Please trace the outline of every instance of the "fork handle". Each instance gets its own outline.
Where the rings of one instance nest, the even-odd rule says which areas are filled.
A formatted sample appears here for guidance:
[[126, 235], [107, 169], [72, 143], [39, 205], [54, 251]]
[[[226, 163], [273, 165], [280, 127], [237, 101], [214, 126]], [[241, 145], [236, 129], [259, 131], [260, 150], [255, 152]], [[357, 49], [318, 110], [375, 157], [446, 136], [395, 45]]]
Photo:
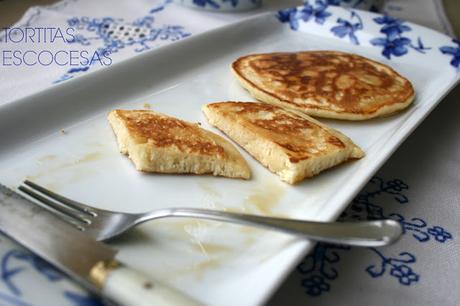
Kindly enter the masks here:
[[112, 268], [102, 267], [102, 269], [106, 269], [104, 275], [99, 282], [103, 296], [119, 305], [128, 306], [199, 306], [201, 305], [192, 298], [172, 288], [167, 286], [156, 280], [151, 279], [142, 273], [116, 262]]
[[302, 236], [309, 239], [326, 242], [358, 246], [383, 246], [394, 242], [402, 235], [402, 228], [398, 221], [389, 219], [383, 220], [352, 222], [319, 222], [282, 218], [253, 215], [194, 208], [170, 208], [149, 212], [141, 215], [136, 224], [142, 223], [152, 219], [163, 218], [172, 216], [205, 219], [256, 226]]

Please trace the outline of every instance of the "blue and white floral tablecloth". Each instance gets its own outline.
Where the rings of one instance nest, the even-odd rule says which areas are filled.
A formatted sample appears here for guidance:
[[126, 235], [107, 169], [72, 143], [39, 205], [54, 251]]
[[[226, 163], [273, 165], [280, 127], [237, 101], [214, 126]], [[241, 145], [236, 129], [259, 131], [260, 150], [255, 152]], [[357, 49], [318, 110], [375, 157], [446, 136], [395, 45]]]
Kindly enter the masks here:
[[[400, 243], [384, 248], [355, 248], [319, 243], [314, 249], [297, 267], [269, 302], [270, 306], [285, 305], [460, 305], [460, 246], [458, 242], [460, 230], [460, 121], [456, 118], [460, 111], [460, 88], [456, 88], [402, 146], [353, 201], [341, 219], [368, 219], [391, 218], [399, 220], [405, 229]], [[188, 36], [230, 23], [258, 12], [296, 5], [299, 1], [274, 2], [266, 0], [262, 8], [251, 12], [226, 14], [192, 10], [167, 1], [147, 0], [113, 2], [108, 0], [65, 0], [49, 6], [31, 8], [19, 22], [19, 26], [68, 26], [78, 29], [72, 44], [53, 44], [53, 48], [81, 48], [103, 51], [110, 50], [112, 61], [117, 62], [152, 48], [179, 40]], [[63, 282], [62, 276], [42, 261], [5, 238], [0, 237], [0, 305], [35, 305], [32, 297], [41, 295], [33, 288], [20, 286], [25, 273], [39, 282]], [[2, 67], [0, 71], [0, 104], [6, 103], [57, 84], [104, 67], [96, 64], [70, 67]], [[387, 1], [383, 9], [391, 14], [415, 19], [439, 30], [452, 34], [444, 15], [440, 1], [399, 1]], [[327, 6], [333, 4], [350, 4], [350, 1], [316, 0], [304, 5], [304, 10], [283, 10], [278, 14], [281, 21], [289, 22], [294, 30], [298, 23], [310, 19], [319, 24], [328, 17]], [[392, 29], [382, 33], [399, 35], [399, 45], [388, 46], [384, 41], [375, 41], [375, 46], [381, 46], [387, 57], [404, 55], [404, 48], [424, 49], [423, 43], [406, 44], [402, 33], [410, 30], [402, 23], [390, 18], [380, 21]], [[99, 305], [96, 301], [71, 284], [64, 283], [56, 293], [56, 305]], [[336, 36], [357, 40], [352, 33], [360, 27], [359, 16], [355, 15], [348, 21], [342, 20], [333, 31]], [[458, 68], [460, 64], [459, 42], [454, 40], [453, 46], [441, 51], [452, 57], [451, 65]], [[0, 34], [0, 49], [10, 44]], [[122, 35], [124, 39], [112, 39], [117, 35]]]

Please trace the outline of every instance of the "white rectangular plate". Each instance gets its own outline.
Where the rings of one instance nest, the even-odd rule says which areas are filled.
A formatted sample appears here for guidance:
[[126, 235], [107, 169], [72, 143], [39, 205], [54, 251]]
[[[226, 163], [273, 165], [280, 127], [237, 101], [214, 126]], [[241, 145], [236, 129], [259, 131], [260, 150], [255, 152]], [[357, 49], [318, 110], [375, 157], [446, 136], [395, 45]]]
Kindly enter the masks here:
[[[27, 178], [76, 200], [106, 209], [137, 212], [167, 207], [197, 207], [325, 221], [335, 219], [359, 190], [459, 79], [454, 59], [458, 44], [446, 36], [422, 27], [389, 19], [371, 13], [307, 4], [302, 8], [260, 16], [153, 50], [103, 70], [57, 85], [50, 90], [0, 107], [0, 181], [14, 188]], [[219, 132], [209, 126], [200, 110], [202, 104], [218, 101], [253, 101], [231, 76], [228, 65], [238, 57], [252, 53], [320, 49], [340, 50], [356, 53], [389, 65], [413, 82], [417, 95], [413, 106], [399, 114], [387, 118], [358, 122], [323, 121], [346, 134], [366, 152], [366, 157], [331, 170], [294, 186], [284, 183], [240, 149], [252, 169], [253, 179], [246, 181], [206, 176], [145, 174], [136, 171], [130, 161], [119, 153], [114, 136], [106, 119], [107, 113], [114, 108], [141, 109], [149, 105], [152, 109], [193, 122], [201, 122], [204, 128]], [[119, 259], [190, 294], [208, 305], [255, 305], [263, 303], [310, 247], [311, 243], [281, 234], [214, 222], [166, 219], [142, 225], [138, 229], [111, 243], [120, 250]]]

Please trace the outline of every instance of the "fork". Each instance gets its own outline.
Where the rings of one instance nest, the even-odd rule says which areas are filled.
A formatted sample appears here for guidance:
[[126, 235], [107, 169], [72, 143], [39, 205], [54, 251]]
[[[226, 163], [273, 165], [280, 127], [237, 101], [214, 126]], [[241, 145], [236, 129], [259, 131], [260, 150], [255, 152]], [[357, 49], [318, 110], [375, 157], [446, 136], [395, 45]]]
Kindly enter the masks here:
[[363, 246], [381, 246], [390, 244], [396, 241], [402, 233], [402, 228], [399, 222], [390, 219], [382, 220], [354, 222], [319, 222], [294, 219], [271, 217], [220, 211], [207, 209], [189, 208], [173, 208], [159, 209], [144, 213], [129, 213], [117, 212], [99, 209], [69, 199], [51, 191], [30, 181], [26, 180], [18, 189], [40, 203], [40, 205], [97, 240], [106, 240], [120, 235], [135, 226], [150, 220], [171, 217], [180, 217], [204, 219], [261, 227], [294, 235], [313, 240], [346, 245]]

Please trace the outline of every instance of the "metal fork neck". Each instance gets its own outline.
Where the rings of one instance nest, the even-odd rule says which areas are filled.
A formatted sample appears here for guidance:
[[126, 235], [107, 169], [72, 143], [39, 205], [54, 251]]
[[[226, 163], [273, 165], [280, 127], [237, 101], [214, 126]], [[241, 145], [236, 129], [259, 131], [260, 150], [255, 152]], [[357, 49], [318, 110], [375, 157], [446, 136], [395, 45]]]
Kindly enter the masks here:
[[306, 238], [333, 243], [362, 246], [382, 246], [396, 241], [402, 232], [402, 228], [398, 222], [393, 220], [382, 220], [362, 222], [347, 223], [331, 222], [319, 222], [252, 215], [192, 208], [170, 208], [150, 212], [141, 215], [136, 224], [142, 223], [149, 220], [163, 218], [172, 216], [204, 219], [262, 227], [287, 233], [301, 236]]

